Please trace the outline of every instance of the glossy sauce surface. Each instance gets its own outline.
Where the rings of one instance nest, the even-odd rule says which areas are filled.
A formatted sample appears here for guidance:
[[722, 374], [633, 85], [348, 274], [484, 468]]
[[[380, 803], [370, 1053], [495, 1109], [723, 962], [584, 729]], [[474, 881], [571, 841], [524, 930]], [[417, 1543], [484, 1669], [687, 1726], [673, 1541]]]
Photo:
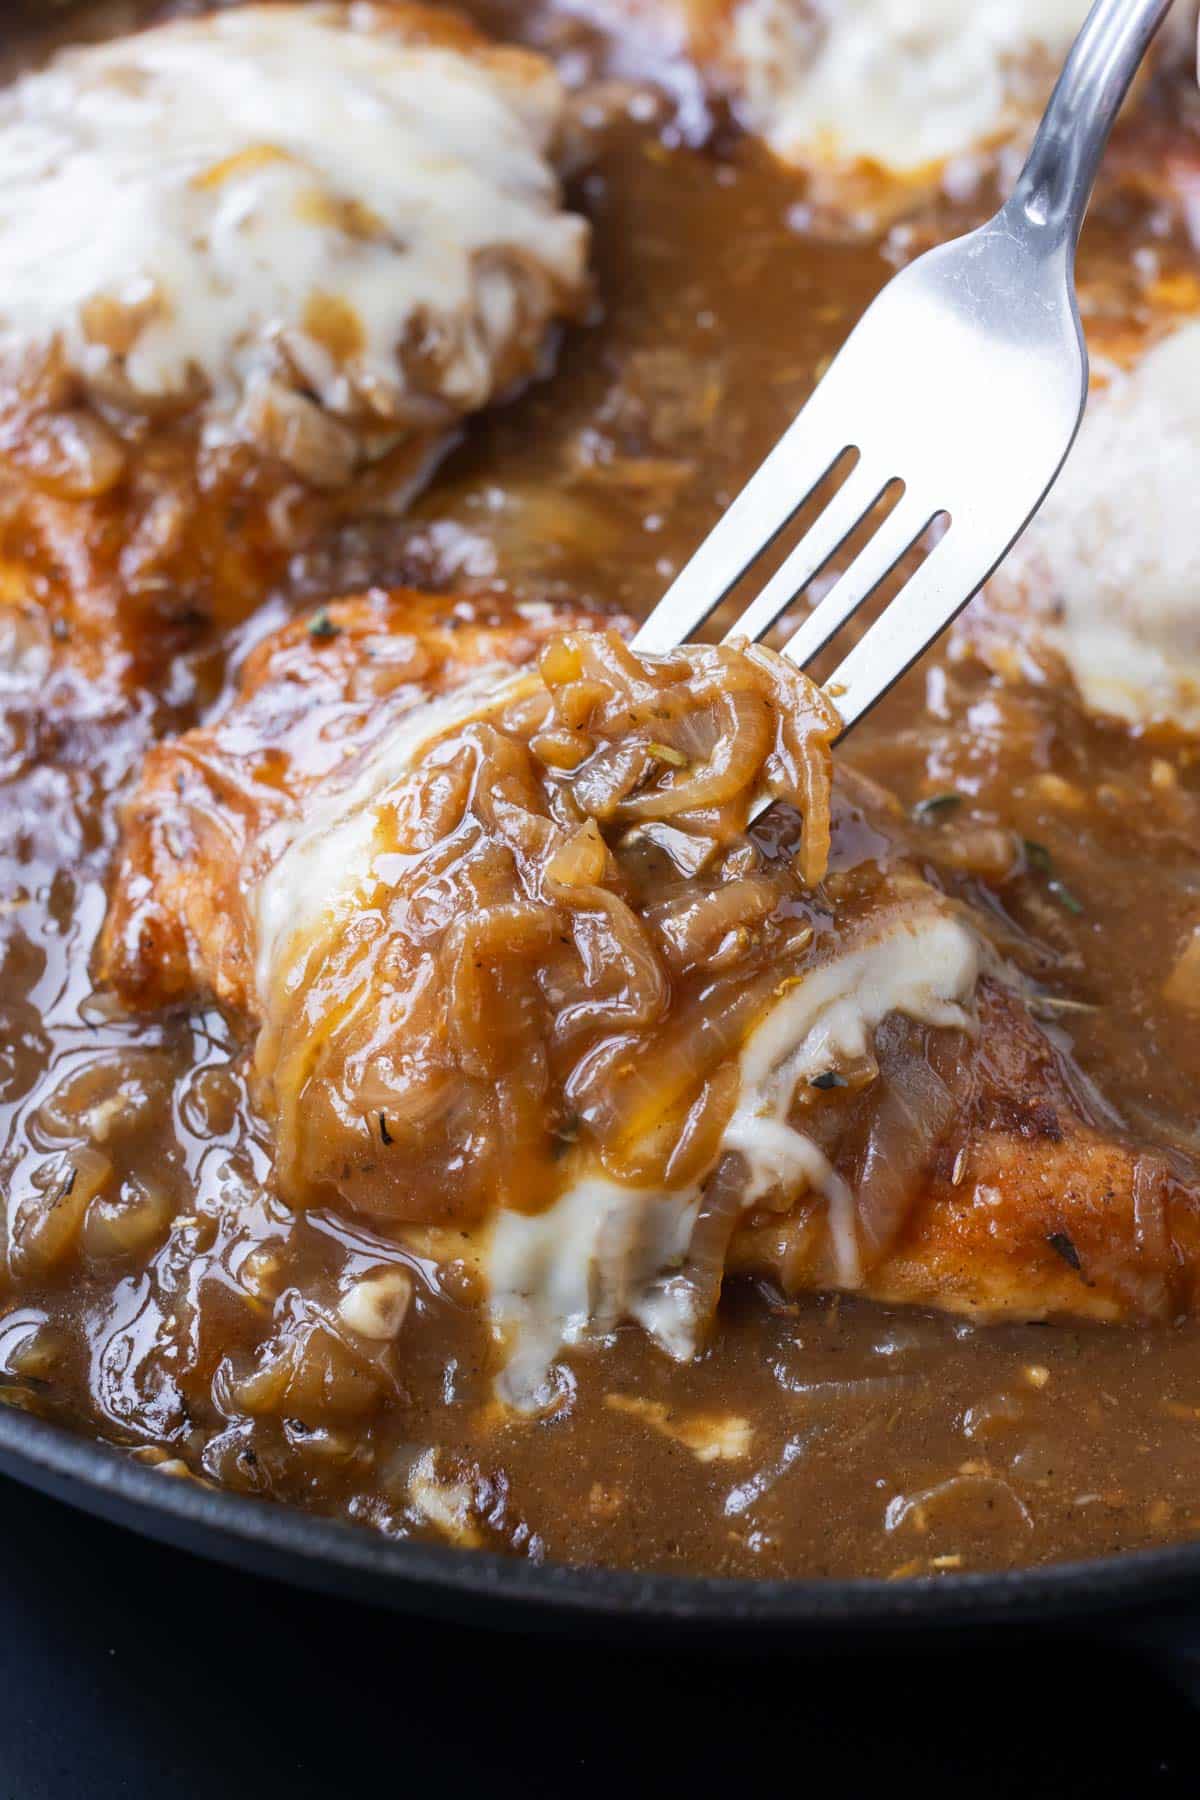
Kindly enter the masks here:
[[[596, 305], [590, 322], [565, 337], [554, 376], [477, 425], [406, 520], [373, 501], [295, 556], [260, 610], [222, 634], [201, 624], [154, 687], [107, 697], [67, 674], [49, 696], [14, 687], [0, 711], [0, 1105], [0, 1185], [8, 1208], [9, 1270], [0, 1299], [0, 1356], [8, 1401], [73, 1421], [166, 1468], [378, 1527], [586, 1562], [730, 1573], [921, 1575], [1090, 1555], [1188, 1536], [1200, 1525], [1200, 1329], [1187, 1322], [1150, 1330], [990, 1327], [825, 1298], [788, 1303], [750, 1283], [729, 1283], [710, 1348], [680, 1367], [623, 1329], [611, 1347], [566, 1358], [559, 1410], [542, 1419], [503, 1414], [490, 1398], [491, 1356], [451, 1261], [438, 1267], [327, 1211], [295, 1215], [269, 1190], [270, 1148], [246, 1098], [242, 1045], [218, 1012], [130, 1022], [92, 989], [88, 965], [103, 915], [117, 799], [148, 742], [197, 718], [234, 676], [247, 647], [296, 608], [379, 581], [515, 594], [643, 615], [802, 402], [824, 362], [897, 263], [987, 210], [987, 184], [955, 208], [939, 200], [875, 240], [841, 231], [806, 206], [803, 184], [702, 108], [691, 83], [607, 91], [592, 110], [593, 155], [574, 196], [595, 228]], [[975, 661], [943, 651], [925, 662], [840, 754], [912, 806], [946, 794], [945, 830], [1008, 833], [1027, 847], [1017, 872], [989, 879], [975, 858], [956, 887], [990, 912], [1016, 960], [1056, 998], [1075, 1058], [1134, 1140], [1186, 1155], [1197, 1147], [1200, 1061], [1194, 1018], [1161, 993], [1200, 906], [1200, 765], [1188, 744], [1087, 722], [1063, 684], [1003, 684]], [[1124, 349], [1200, 299], [1195, 255], [1160, 171], [1194, 166], [1190, 94], [1163, 89], [1126, 126], [1082, 254], [1089, 323], [1098, 348]], [[347, 1269], [402, 1263], [433, 1321], [397, 1365], [350, 1369], [321, 1335], [320, 1308]], [[74, 1166], [115, 1204], [89, 1209], [80, 1254], [47, 1274], [20, 1255], [20, 1202], [83, 1148]], [[622, 62], [578, 25], [513, 4], [480, 9], [486, 26], [551, 50], [577, 78]], [[285, 1367], [271, 1347], [279, 1292], [297, 1294], [289, 1329], [310, 1355]]]

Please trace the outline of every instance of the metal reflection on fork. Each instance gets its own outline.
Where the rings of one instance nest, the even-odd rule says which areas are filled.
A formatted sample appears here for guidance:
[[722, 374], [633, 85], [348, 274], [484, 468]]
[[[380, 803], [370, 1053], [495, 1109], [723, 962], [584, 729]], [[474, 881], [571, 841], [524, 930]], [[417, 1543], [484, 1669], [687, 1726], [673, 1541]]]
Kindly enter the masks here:
[[851, 449], [859, 453], [854, 469], [727, 636], [763, 637], [898, 482], [904, 491], [870, 538], [782, 649], [805, 669], [941, 517], [947, 525], [939, 540], [826, 684], [847, 732], [877, 703], [983, 585], [1039, 508], [1066, 459], [1083, 415], [1089, 370], [1075, 292], [1075, 250], [1103, 150], [1126, 93], [1172, 0], [1096, 0], [1071, 50], [1010, 200], [982, 228], [927, 253], [898, 274], [871, 305], [801, 412], [686, 566], [633, 640], [635, 650], [662, 652], [690, 639]]

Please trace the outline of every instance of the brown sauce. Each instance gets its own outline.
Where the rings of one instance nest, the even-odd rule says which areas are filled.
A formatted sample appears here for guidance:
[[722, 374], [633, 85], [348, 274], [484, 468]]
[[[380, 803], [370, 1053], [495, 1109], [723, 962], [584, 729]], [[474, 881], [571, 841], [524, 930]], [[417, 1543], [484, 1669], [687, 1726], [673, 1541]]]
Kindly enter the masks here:
[[[720, 1327], [695, 1363], [674, 1365], [633, 1330], [564, 1360], [563, 1402], [553, 1416], [522, 1420], [495, 1407], [488, 1348], [448, 1266], [402, 1256], [431, 1322], [397, 1368], [350, 1369], [299, 1304], [289, 1327], [308, 1359], [273, 1359], [271, 1301], [284, 1285], [321, 1303], [339, 1271], [380, 1258], [372, 1227], [324, 1211], [295, 1215], [269, 1190], [270, 1145], [246, 1098], [243, 1046], [217, 1010], [130, 1021], [94, 990], [88, 970], [104, 914], [118, 798], [150, 742], [190, 723], [231, 683], [249, 646], [296, 608], [373, 583], [406, 580], [642, 615], [799, 407], [826, 359], [897, 262], [987, 210], [987, 192], [956, 208], [939, 200], [877, 241], [833, 234], [806, 212], [802, 184], [717, 120], [701, 132], [693, 92], [682, 105], [610, 110], [575, 196], [595, 229], [596, 317], [566, 337], [553, 377], [478, 423], [406, 521], [369, 507], [298, 555], [260, 610], [222, 636], [200, 623], [155, 688], [102, 699], [72, 677], [0, 708], [0, 1185], [8, 1210], [11, 1272], [0, 1291], [0, 1367], [7, 1401], [72, 1423], [166, 1469], [353, 1519], [398, 1536], [423, 1534], [580, 1562], [715, 1573], [915, 1575], [1039, 1563], [1182, 1539], [1200, 1527], [1200, 1327], [989, 1326], [833, 1298], [790, 1301], [748, 1279], [726, 1284]], [[945, 650], [927, 660], [839, 755], [895, 791], [905, 806], [953, 791], [955, 829], [1003, 830], [1042, 849], [1002, 885], [964, 871], [958, 886], [1009, 934], [1015, 958], [1067, 1007], [1056, 1018], [1076, 1061], [1134, 1140], [1172, 1153], [1196, 1150], [1200, 1061], [1194, 1018], [1161, 998], [1200, 892], [1200, 763], [1188, 745], [1089, 722], [1061, 685], [1010, 685]], [[1101, 348], [1152, 336], [1196, 291], [1196, 258], [1154, 161], [1164, 140], [1178, 165], [1196, 156], [1187, 94], [1151, 93], [1114, 153], [1131, 178], [1106, 187], [1085, 241], [1081, 270], [1093, 336]], [[119, 1203], [90, 1212], [80, 1255], [46, 1276], [12, 1256], [21, 1198], [78, 1145], [110, 1166], [81, 1162]], [[478, 9], [491, 29], [563, 52], [579, 70], [614, 59], [583, 30], [515, 3]], [[433, 1507], [413, 1508], [413, 1470], [433, 1451]]]

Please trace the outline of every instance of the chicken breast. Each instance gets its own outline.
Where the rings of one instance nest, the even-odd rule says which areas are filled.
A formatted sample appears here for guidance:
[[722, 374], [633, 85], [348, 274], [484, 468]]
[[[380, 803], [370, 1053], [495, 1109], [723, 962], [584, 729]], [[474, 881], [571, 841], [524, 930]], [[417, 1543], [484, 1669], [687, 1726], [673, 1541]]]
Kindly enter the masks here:
[[1193, 734], [1200, 730], [1200, 548], [1192, 522], [1200, 473], [1200, 322], [1182, 324], [1093, 398], [1071, 457], [1048, 501], [983, 598], [965, 618], [964, 637], [1002, 671], [1015, 665], [1044, 677], [1065, 665], [1088, 711], [1141, 727], [1165, 726]]
[[[362, 1213], [423, 1255], [467, 1257], [496, 1336], [502, 1396], [524, 1407], [544, 1404], [556, 1354], [635, 1320], [671, 1356], [693, 1356], [710, 1328], [727, 1264], [795, 1287], [838, 1288], [980, 1314], [1150, 1319], [1186, 1303], [1192, 1191], [1159, 1163], [1114, 1142], [1063, 1052], [1044, 1035], [977, 919], [926, 879], [899, 808], [847, 775], [831, 801], [829, 744], [838, 723], [827, 701], [782, 660], [754, 647], [693, 648], [662, 659], [635, 656], [598, 621], [480, 608], [400, 593], [341, 601], [261, 645], [226, 716], [154, 751], [127, 811], [100, 972], [131, 1005], [218, 997], [252, 1032], [257, 1099], [275, 1134], [275, 1184], [292, 1204]], [[783, 803], [752, 831], [747, 813], [764, 791]]]
[[648, 5], [645, 0], [592, 0], [586, 9], [605, 22], [615, 17], [643, 36], [696, 63], [710, 87], [727, 98], [739, 121], [784, 161], [809, 170], [846, 174], [867, 167], [898, 181], [925, 180], [951, 160], [992, 148], [1029, 128], [1048, 96], [1055, 74], [1087, 12], [1086, 0], [934, 0], [751, 0], [672, 0], [666, 5]]
[[554, 71], [535, 54], [489, 46], [451, 13], [401, 5], [243, 7], [63, 54], [0, 99], [0, 352], [23, 372], [39, 354], [87, 401], [140, 412], [202, 400], [206, 442], [244, 434], [321, 485], [343, 481], [378, 436], [421, 436], [480, 406], [535, 366], [548, 322], [577, 306], [583, 290], [587, 227], [563, 209], [551, 159], [561, 137], [565, 101]]
[[[1167, 1157], [1126, 1144], [1082, 1116], [1088, 1104], [1062, 1055], [1009, 987], [985, 979], [978, 996], [979, 1035], [970, 1090], [950, 1129], [921, 1168], [918, 1193], [900, 1231], [882, 1247], [865, 1275], [864, 1290], [883, 1302], [934, 1307], [981, 1320], [1084, 1319], [1099, 1322], [1166, 1320], [1196, 1308], [1200, 1188]], [[731, 1244], [731, 1266], [773, 1277], [790, 1293], [820, 1286], [827, 1267], [819, 1222], [800, 1208], [779, 1219], [761, 1215], [741, 1228]], [[858, 1194], [862, 1205], [865, 1177], [880, 1173], [868, 1141], [860, 1152]]]
[[[942, 185], [961, 196], [998, 165], [1004, 181], [1014, 176], [1067, 53], [1088, 12], [1088, 0], [577, 0], [581, 10], [620, 36], [625, 60], [643, 68], [694, 68], [707, 92], [724, 102], [744, 129], [761, 139], [776, 157], [808, 175], [811, 202], [840, 225], [874, 230]], [[1195, 6], [1180, 5], [1159, 37], [1152, 60], [1195, 59]], [[1137, 155], [1123, 174], [1137, 181], [1142, 171]], [[1161, 144], [1157, 180], [1162, 181]]]
[[784, 161], [833, 167], [869, 163], [899, 176], [913, 176], [963, 154], [989, 147], [1023, 129], [1039, 112], [1058, 68], [1087, 12], [1086, 0], [941, 0], [915, 5], [909, 0], [734, 0], [722, 9], [695, 7], [697, 22], [712, 33], [712, 54], [746, 121]]
[[66, 634], [93, 641], [115, 615], [162, 624], [199, 607], [226, 620], [247, 611], [273, 567], [336, 511], [337, 496], [372, 467], [393, 510], [418, 487], [462, 420], [543, 368], [556, 322], [577, 315], [586, 295], [587, 224], [564, 208], [558, 174], [567, 135], [567, 98], [550, 64], [534, 53], [490, 44], [451, 11], [404, 4], [244, 6], [65, 52], [0, 95], [0, 537], [40, 550], [48, 589], [25, 593], [58, 615]]

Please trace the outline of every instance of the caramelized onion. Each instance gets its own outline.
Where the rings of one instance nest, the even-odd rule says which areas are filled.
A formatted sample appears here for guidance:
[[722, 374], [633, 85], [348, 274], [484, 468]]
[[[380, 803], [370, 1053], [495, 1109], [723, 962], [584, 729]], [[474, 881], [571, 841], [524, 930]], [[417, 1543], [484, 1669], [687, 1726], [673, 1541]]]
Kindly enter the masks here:
[[96, 1150], [80, 1146], [68, 1156], [52, 1159], [38, 1171], [31, 1189], [10, 1205], [8, 1221], [8, 1262], [13, 1275], [21, 1279], [43, 1275], [65, 1260], [73, 1251], [90, 1204], [107, 1186], [113, 1173], [111, 1160]]
[[1174, 1006], [1200, 1014], [1200, 926], [1193, 931], [1164, 986], [1164, 997]]
[[514, 903], [495, 907], [481, 914], [456, 922], [449, 933], [444, 954], [447, 962], [447, 1017], [457, 1062], [466, 1073], [487, 1080], [502, 1072], [512, 1021], [503, 1006], [496, 1004], [500, 967], [512, 958], [536, 956], [547, 948], [555, 924], [551, 913], [527, 904]]
[[779, 901], [778, 887], [766, 876], [729, 880], [711, 890], [697, 894], [691, 892], [656, 911], [653, 919], [671, 967], [681, 972], [696, 967], [709, 960], [732, 934], [741, 934], [745, 944], [748, 933], [770, 916]]
[[741, 1155], [734, 1153], [723, 1156], [705, 1187], [695, 1228], [691, 1236], [686, 1274], [693, 1298], [696, 1319], [702, 1327], [711, 1325], [720, 1296], [731, 1238], [740, 1216], [745, 1189], [746, 1169]]
[[776, 984], [772, 977], [768, 988], [763, 982], [720, 984], [702, 996], [690, 1009], [682, 1009], [655, 1039], [653, 1058], [638, 1057], [636, 1040], [627, 1035], [603, 1039], [587, 1054], [579, 1059], [567, 1080], [567, 1095], [604, 1150], [610, 1166], [624, 1166], [623, 1159], [634, 1154], [660, 1118], [677, 1112], [702, 1086], [711, 1072], [733, 1055]]
[[702, 808], [720, 806], [742, 795], [749, 803], [754, 797], [754, 785], [763, 768], [771, 737], [771, 716], [767, 703], [755, 693], [738, 692], [716, 695], [710, 706], [677, 725], [671, 743], [688, 759], [682, 771], [669, 768], [665, 780], [651, 790], [634, 795], [620, 803], [620, 817], [659, 820]]
[[879, 1042], [880, 1090], [870, 1127], [856, 1190], [858, 1240], [863, 1265], [871, 1268], [892, 1247], [902, 1230], [926, 1180], [934, 1152], [959, 1113], [971, 1077], [965, 1042], [955, 1034], [941, 1034], [931, 1042], [915, 1027], [896, 1018], [882, 1029]]
[[[534, 682], [442, 733], [369, 804], [372, 813], [354, 827], [373, 848], [360, 892], [345, 894], [275, 974], [257, 1057], [260, 1095], [277, 1121], [279, 1185], [291, 1199], [327, 1202], [331, 1190], [366, 1212], [424, 1220], [477, 1220], [499, 1203], [537, 1209], [562, 1189], [565, 1157], [597, 1156], [623, 1181], [687, 1185], [712, 1169], [734, 1100], [730, 1076], [743, 1035], [810, 940], [795, 924], [803, 886], [786, 850], [769, 870], [744, 830], [753, 802], [769, 790], [783, 793], [802, 815], [806, 866], [816, 880], [829, 839], [829, 747], [837, 716], [801, 675], [768, 652], [699, 645], [659, 659], [636, 655], [614, 632], [569, 631], [545, 645]], [[670, 830], [668, 898], [646, 859], [657, 853], [643, 832]]]
[[98, 416], [83, 409], [36, 415], [24, 436], [16, 437], [9, 452], [39, 488], [57, 497], [73, 500], [95, 499], [112, 490], [125, 474], [126, 454], [118, 438]]
[[594, 820], [588, 820], [562, 844], [555, 851], [546, 867], [544, 880], [547, 891], [561, 893], [565, 890], [592, 887], [602, 881], [608, 860], [607, 848]]
[[614, 817], [622, 803], [646, 777], [654, 760], [645, 742], [633, 741], [609, 744], [598, 750], [580, 766], [571, 786], [571, 796], [577, 807], [597, 820], [606, 822]]

